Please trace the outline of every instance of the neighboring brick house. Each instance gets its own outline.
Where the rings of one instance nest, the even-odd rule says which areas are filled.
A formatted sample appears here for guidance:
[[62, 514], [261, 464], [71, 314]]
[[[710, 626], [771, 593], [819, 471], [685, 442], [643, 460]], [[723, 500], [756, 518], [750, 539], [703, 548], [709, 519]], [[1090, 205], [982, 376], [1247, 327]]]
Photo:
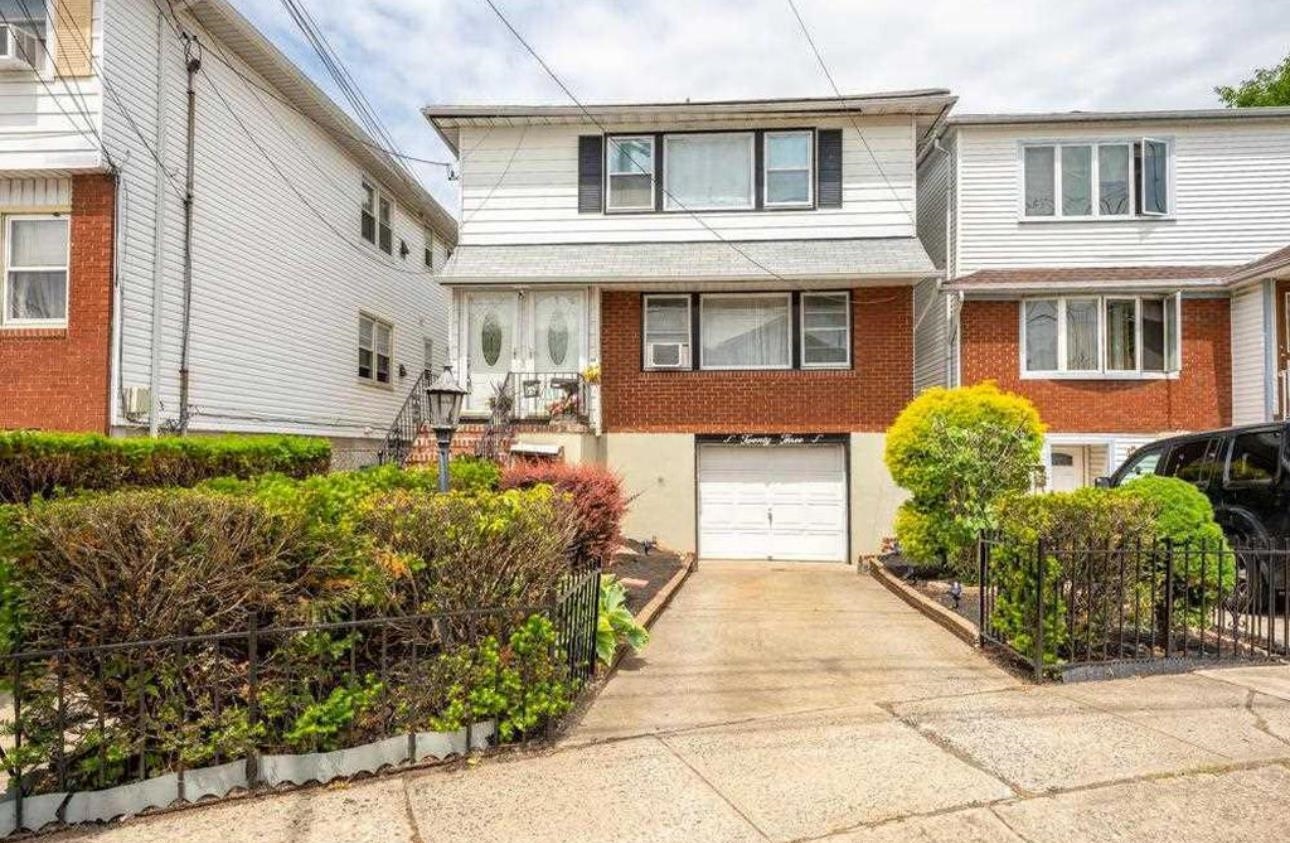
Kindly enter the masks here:
[[1290, 241], [1290, 109], [1229, 109], [1180, 112], [1107, 112], [954, 116], [919, 163], [919, 232], [946, 281], [921, 349], [938, 348], [918, 361], [919, 386], [992, 380], [1033, 400], [1049, 429], [1045, 451], [1049, 489], [1083, 486], [1117, 467], [1137, 446], [1166, 434], [1270, 419], [1274, 412], [1272, 373], [1287, 368], [1272, 359], [1285, 317], [1284, 295], [1274, 303], [1272, 275], [1288, 261], [1254, 262]]
[[937, 273], [916, 235], [915, 160], [954, 101], [944, 90], [827, 99], [565, 106], [428, 107], [424, 113], [452, 149], [461, 150], [462, 240], [441, 279], [454, 293], [452, 359], [469, 388], [466, 412], [481, 421], [503, 399], [522, 423], [512, 450], [563, 453], [564, 459], [600, 462], [622, 475], [633, 501], [624, 532], [708, 557], [842, 560], [877, 551], [901, 497], [882, 464], [884, 431], [912, 396], [916, 307], [934, 299]]
[[[0, 0], [0, 26], [25, 52], [0, 58], [0, 243], [0, 427], [131, 433], [172, 431], [185, 420], [190, 431], [286, 431], [328, 436], [374, 460], [387, 429], [424, 370], [443, 363], [447, 341], [447, 294], [434, 280], [456, 238], [456, 222], [405, 170], [224, 0], [202, 0], [170, 6], [145, 0]], [[201, 43], [201, 68], [195, 76], [194, 210], [187, 401], [180, 384], [184, 349], [184, 174], [188, 156], [185, 51], [180, 31]]]

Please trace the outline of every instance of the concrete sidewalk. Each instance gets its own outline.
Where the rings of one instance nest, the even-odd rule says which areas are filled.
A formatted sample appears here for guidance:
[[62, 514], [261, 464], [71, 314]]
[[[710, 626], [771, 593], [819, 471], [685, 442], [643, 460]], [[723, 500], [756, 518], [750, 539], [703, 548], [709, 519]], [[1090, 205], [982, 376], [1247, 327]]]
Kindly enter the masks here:
[[1238, 668], [1171, 677], [1037, 688], [1023, 685], [867, 578], [841, 567], [733, 563], [701, 566], [660, 619], [645, 657], [626, 661], [577, 728], [556, 748], [529, 757], [506, 757], [349, 785], [254, 798], [60, 836], [61, 841], [326, 841], [782, 841], [820, 839], [855, 841], [1224, 841], [1262, 840], [1281, 831], [1290, 809], [1290, 667]]

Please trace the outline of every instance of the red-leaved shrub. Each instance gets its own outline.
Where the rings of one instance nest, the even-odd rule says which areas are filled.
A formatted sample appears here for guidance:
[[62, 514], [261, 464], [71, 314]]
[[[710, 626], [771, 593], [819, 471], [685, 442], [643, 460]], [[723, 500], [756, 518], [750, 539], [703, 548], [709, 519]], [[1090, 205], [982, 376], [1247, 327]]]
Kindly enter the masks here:
[[576, 465], [559, 462], [517, 461], [504, 470], [501, 480], [501, 489], [524, 488], [547, 483], [558, 492], [566, 494], [573, 510], [573, 521], [576, 531], [570, 546], [572, 560], [576, 565], [605, 564], [620, 542], [620, 526], [628, 504], [619, 478], [602, 466], [587, 464]]

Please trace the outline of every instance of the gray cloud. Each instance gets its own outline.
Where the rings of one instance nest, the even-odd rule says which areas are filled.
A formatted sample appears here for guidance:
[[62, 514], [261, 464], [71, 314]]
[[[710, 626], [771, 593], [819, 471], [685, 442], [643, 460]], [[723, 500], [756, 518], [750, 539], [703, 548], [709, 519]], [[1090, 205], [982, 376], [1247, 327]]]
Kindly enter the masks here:
[[[990, 111], [1200, 107], [1218, 105], [1212, 87], [1245, 78], [1254, 67], [1277, 63], [1290, 49], [1290, 17], [1280, 0], [1082, 0], [1078, 2], [1031, 2], [928, 0], [796, 0], [838, 83], [846, 93], [934, 86], [951, 88], [960, 98], [959, 111]], [[829, 94], [829, 89], [784, 0], [496, 0], [515, 25], [583, 101], [701, 99]], [[405, 153], [440, 159], [449, 154], [420, 117], [417, 108], [428, 103], [499, 102], [564, 102], [563, 95], [480, 0], [305, 0]], [[330, 91], [320, 67], [278, 3], [259, 0], [233, 1]], [[437, 168], [418, 167], [416, 172], [449, 207], [456, 208], [455, 189]]]

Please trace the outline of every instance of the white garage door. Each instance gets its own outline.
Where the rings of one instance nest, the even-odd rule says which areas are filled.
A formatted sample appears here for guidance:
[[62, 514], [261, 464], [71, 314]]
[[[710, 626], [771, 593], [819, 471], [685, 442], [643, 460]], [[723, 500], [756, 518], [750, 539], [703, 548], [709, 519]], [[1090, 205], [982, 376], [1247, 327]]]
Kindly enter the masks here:
[[698, 464], [699, 555], [704, 558], [847, 561], [847, 525], [845, 451], [841, 445], [823, 445], [765, 448], [700, 445]]

